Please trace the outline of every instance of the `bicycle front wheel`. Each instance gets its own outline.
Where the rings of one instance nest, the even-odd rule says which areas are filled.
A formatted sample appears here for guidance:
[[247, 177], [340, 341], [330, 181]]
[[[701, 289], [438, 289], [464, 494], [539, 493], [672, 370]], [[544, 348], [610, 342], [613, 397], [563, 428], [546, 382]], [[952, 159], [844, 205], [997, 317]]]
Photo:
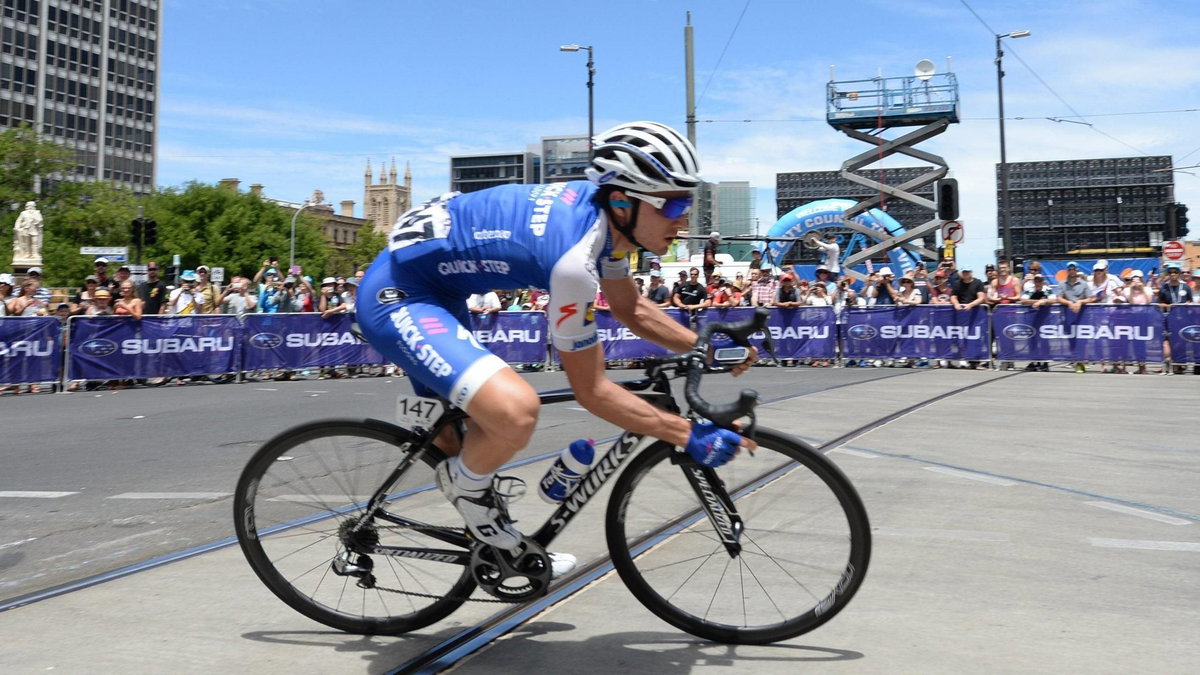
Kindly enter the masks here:
[[[307, 424], [285, 431], [265, 444], [250, 460], [239, 481], [234, 501], [236, 536], [252, 568], [267, 587], [292, 608], [317, 621], [343, 631], [365, 634], [395, 634], [422, 628], [451, 614], [471, 593], [475, 584], [467, 566], [430, 559], [363, 554], [347, 550], [347, 542], [356, 542], [355, 548], [398, 546], [445, 551], [454, 548], [432, 534], [461, 533], [461, 519], [435, 486], [434, 469], [444, 455], [431, 446], [413, 462], [410, 431], [377, 420], [332, 420]], [[404, 526], [375, 516], [363, 522], [367, 503], [381, 487], [388, 494], [381, 510], [386, 514], [403, 515]], [[407, 463], [407, 468], [392, 480], [397, 468]]]
[[739, 553], [730, 553], [701, 505], [701, 497], [683, 473], [691, 463], [675, 463], [681, 454], [666, 443], [658, 443], [636, 457], [616, 482], [606, 516], [608, 546], [615, 568], [634, 596], [656, 616], [693, 635], [722, 643], [765, 644], [794, 637], [820, 626], [842, 610], [862, 583], [870, 557], [871, 539], [866, 510], [850, 482], [834, 464], [806, 443], [771, 430], [759, 429], [754, 438], [759, 445], [753, 457], [744, 452], [716, 472], [743, 522]]

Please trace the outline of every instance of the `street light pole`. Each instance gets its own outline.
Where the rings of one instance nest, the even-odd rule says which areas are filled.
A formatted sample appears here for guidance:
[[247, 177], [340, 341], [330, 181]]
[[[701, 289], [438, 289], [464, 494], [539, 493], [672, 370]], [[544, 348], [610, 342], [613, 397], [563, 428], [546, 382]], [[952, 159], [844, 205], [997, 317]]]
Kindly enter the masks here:
[[568, 52], [577, 52], [581, 50], [586, 50], [588, 54], [588, 59], [586, 64], [588, 71], [588, 78], [587, 82], [588, 94], [588, 138], [589, 160], [592, 158], [593, 150], [594, 126], [594, 76], [595, 74], [593, 46], [583, 46], [575, 44], [561, 46], [559, 51]]
[[[295, 265], [295, 241], [296, 221], [301, 211], [313, 205], [312, 201], [306, 201], [295, 211], [291, 221], [289, 268], [288, 273], [290, 274]], [[282, 274], [279, 276], [287, 276]]]
[[1002, 66], [1003, 51], [1000, 40], [1007, 37], [1016, 38], [1027, 37], [1032, 33], [1027, 30], [1020, 30], [995, 36], [998, 97], [999, 117], [1000, 163], [1000, 225], [1002, 233], [1003, 249], [1000, 260], [1008, 260], [1012, 254], [1012, 240], [1009, 218], [1008, 170], [1006, 156], [1005, 123], [1003, 93], [1003, 82], [1004, 72]]

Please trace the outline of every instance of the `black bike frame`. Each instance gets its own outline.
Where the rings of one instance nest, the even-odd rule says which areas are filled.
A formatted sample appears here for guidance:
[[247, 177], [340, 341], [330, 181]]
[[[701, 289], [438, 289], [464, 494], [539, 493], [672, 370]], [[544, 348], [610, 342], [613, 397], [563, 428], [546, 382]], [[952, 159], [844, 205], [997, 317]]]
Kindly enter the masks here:
[[[443, 429], [466, 418], [464, 411], [448, 408], [429, 431], [413, 430], [413, 442], [420, 447], [397, 467], [372, 498], [360, 523], [366, 523], [373, 517], [399, 525], [420, 528], [430, 537], [467, 550], [454, 550], [388, 546], [376, 546], [365, 552], [396, 557], [425, 559], [465, 565], [469, 564], [472, 540], [462, 533], [417, 522], [382, 510], [386, 495], [396, 480], [421, 456]], [[629, 458], [638, 452], [666, 442], [659, 440], [645, 446], [646, 435], [626, 431], [580, 480], [550, 517], [530, 538], [545, 549]], [[691, 466], [683, 467], [683, 472], [696, 491], [697, 497], [732, 556], [740, 551], [739, 540], [742, 528], [742, 521], [723, 485], [711, 468], [688, 461]], [[673, 413], [681, 412], [670, 387], [670, 381], [661, 369], [642, 379], [620, 382], [620, 386], [645, 398], [652, 404]], [[569, 389], [539, 393], [540, 406], [575, 401], [577, 396]]]

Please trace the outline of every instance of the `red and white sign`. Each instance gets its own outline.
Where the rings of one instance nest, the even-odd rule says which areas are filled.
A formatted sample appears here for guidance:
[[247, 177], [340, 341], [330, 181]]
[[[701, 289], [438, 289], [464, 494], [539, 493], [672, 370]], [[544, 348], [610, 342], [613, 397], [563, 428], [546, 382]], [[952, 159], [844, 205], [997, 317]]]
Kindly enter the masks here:
[[964, 241], [965, 235], [965, 230], [961, 222], [953, 221], [946, 221], [941, 227], [941, 238], [943, 242], [947, 240], [954, 244], [960, 244]]
[[1182, 242], [1174, 240], [1163, 242], [1162, 248], [1163, 256], [1166, 260], [1173, 261], [1178, 261], [1184, 259], [1185, 248]]

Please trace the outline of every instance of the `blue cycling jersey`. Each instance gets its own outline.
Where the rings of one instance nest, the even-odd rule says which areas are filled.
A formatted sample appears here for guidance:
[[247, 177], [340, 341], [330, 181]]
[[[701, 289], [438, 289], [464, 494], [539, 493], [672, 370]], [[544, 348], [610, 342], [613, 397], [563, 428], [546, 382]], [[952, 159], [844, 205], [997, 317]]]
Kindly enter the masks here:
[[394, 261], [402, 265], [403, 291], [426, 290], [448, 298], [461, 298], [499, 288], [536, 288], [549, 290], [551, 301], [547, 311], [555, 348], [570, 351], [586, 348], [596, 341], [590, 310], [597, 289], [596, 278], [619, 278], [631, 276], [627, 259], [614, 255], [606, 217], [592, 199], [598, 187], [587, 181], [574, 182], [536, 185], [507, 185], [472, 193], [446, 195], [402, 216], [389, 235], [389, 250]]
[[364, 334], [375, 347], [407, 370], [422, 393], [437, 393], [465, 410], [475, 393], [504, 363], [476, 341], [469, 330], [465, 300], [473, 293], [528, 287], [549, 290], [550, 302], [546, 309], [551, 341], [559, 351], [580, 351], [598, 343], [593, 311], [598, 278], [629, 278], [629, 264], [623, 255], [614, 255], [607, 217], [593, 201], [597, 188], [587, 181], [538, 185], [507, 185], [467, 194], [447, 194], [401, 216], [389, 234], [388, 247], [369, 268], [360, 287], [356, 312]]

